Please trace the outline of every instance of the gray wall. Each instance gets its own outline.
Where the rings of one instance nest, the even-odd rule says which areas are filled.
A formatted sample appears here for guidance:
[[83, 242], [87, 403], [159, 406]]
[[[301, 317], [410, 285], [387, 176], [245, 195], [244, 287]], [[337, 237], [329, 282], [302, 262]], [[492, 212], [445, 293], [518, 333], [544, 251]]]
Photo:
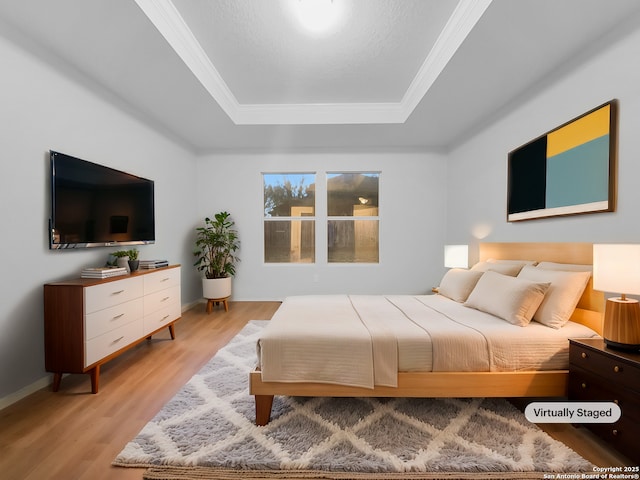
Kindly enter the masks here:
[[[48, 247], [47, 228], [50, 212], [50, 187], [48, 150], [53, 149], [155, 180], [157, 244], [140, 247], [141, 258], [167, 257], [172, 263], [192, 264], [190, 230], [195, 224], [196, 193], [193, 187], [195, 172], [195, 157], [191, 153], [175, 144], [74, 80], [51, 68], [48, 62], [0, 36], [0, 57], [2, 61], [0, 80], [0, 143], [1, 147], [0, 204], [2, 224], [0, 256], [4, 275], [0, 308], [0, 408], [13, 398], [48, 383], [49, 377], [44, 370], [43, 329], [43, 283], [78, 276], [82, 267], [103, 265], [114, 248], [97, 248], [78, 251], [50, 251]], [[183, 281], [183, 302], [194, 298], [193, 282], [187, 267]]]
[[[591, 54], [571, 68], [556, 82], [532, 93], [471, 139], [450, 153], [449, 158], [447, 201], [447, 241], [453, 243], [470, 243], [475, 245], [480, 241], [575, 241], [598, 242], [640, 242], [640, 190], [638, 183], [640, 176], [640, 69], [636, 60], [640, 54], [640, 29], [629, 32], [617, 32], [621, 37], [607, 47]], [[507, 176], [507, 156], [508, 152], [552, 129], [614, 98], [619, 100], [618, 200], [617, 212], [570, 216], [510, 223], [506, 222]]]
[[[337, 293], [424, 293], [439, 281], [442, 269], [433, 270], [432, 265], [442, 266], [445, 214], [443, 201], [446, 196], [446, 160], [442, 155], [430, 153], [386, 152], [337, 153], [330, 152], [267, 154], [251, 153], [202, 156], [198, 161], [199, 215], [203, 218], [221, 210], [229, 210], [236, 222], [241, 240], [240, 261], [234, 281], [234, 300], [281, 299], [287, 295]], [[320, 259], [324, 252], [321, 246], [316, 264], [263, 264], [263, 219], [262, 172], [297, 172], [301, 171], [321, 173], [328, 171], [380, 171], [380, 263], [375, 265], [355, 264], [328, 264]], [[316, 228], [316, 245], [326, 245], [326, 228], [319, 218]], [[323, 211], [322, 198], [317, 198], [318, 210]]]

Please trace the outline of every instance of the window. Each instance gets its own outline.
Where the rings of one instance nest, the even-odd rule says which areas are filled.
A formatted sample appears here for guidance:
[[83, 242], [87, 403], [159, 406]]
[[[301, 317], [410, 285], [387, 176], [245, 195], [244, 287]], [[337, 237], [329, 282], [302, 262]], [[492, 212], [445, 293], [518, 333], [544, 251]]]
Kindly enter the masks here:
[[315, 263], [315, 173], [263, 173], [264, 195], [264, 257], [266, 263]]
[[327, 250], [329, 263], [379, 263], [379, 215], [378, 211], [379, 173], [327, 173]]

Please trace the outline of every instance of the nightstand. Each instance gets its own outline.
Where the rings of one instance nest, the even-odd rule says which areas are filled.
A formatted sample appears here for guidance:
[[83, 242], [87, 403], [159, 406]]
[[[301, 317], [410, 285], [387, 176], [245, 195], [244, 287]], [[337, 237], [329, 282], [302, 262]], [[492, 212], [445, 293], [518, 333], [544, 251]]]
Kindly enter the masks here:
[[588, 423], [582, 424], [633, 461], [640, 463], [640, 450], [637, 443], [637, 437], [640, 430], [640, 353], [633, 353], [616, 350], [607, 347], [602, 339], [570, 339], [570, 356], [568, 397], [570, 401], [613, 401], [621, 407], [622, 415], [618, 422], [611, 424]]

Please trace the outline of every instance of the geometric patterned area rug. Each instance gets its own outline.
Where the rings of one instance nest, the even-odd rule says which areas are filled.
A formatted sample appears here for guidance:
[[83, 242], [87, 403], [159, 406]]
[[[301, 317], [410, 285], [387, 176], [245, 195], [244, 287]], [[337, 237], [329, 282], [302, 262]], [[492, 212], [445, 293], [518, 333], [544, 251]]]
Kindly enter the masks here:
[[593, 472], [593, 465], [528, 421], [522, 412], [504, 399], [309, 398], [295, 397], [275, 397], [270, 424], [256, 427], [253, 397], [248, 394], [248, 376], [256, 361], [256, 342], [267, 321], [254, 319], [195, 375], [181, 389], [121, 452], [112, 463], [117, 466], [150, 467], [144, 474], [147, 479], [311, 478], [343, 479], [400, 478], [543, 478], [545, 473]]

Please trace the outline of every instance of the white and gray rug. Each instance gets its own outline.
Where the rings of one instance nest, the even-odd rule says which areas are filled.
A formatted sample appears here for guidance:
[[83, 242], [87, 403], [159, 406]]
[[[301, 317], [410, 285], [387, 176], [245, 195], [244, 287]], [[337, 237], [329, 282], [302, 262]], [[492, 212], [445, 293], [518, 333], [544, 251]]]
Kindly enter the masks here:
[[251, 321], [229, 344], [222, 349], [181, 389], [122, 451], [112, 463], [117, 466], [157, 467], [148, 471], [145, 478], [237, 478], [244, 475], [258, 478], [460, 478], [480, 474], [484, 478], [541, 478], [545, 472], [592, 472], [592, 465], [563, 444], [553, 439], [526, 419], [522, 413], [505, 399], [429, 399], [323, 398], [275, 397], [271, 423], [263, 427], [255, 426], [254, 400], [248, 393], [248, 374], [256, 362], [256, 340], [267, 321]]

